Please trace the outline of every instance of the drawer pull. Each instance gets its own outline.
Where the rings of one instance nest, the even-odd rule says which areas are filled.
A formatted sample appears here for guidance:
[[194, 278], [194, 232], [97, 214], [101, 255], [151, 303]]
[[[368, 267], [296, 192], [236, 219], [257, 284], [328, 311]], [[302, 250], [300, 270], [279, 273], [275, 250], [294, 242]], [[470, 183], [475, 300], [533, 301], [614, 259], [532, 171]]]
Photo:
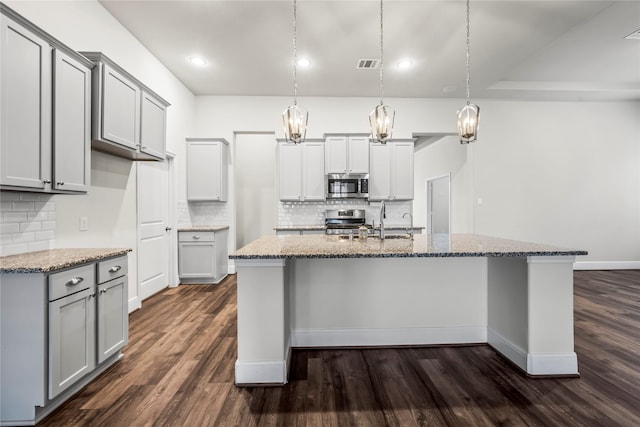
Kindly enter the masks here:
[[108, 271], [111, 273], [115, 273], [119, 271], [122, 267], [118, 265], [111, 267]]
[[98, 292], [101, 294], [103, 294], [107, 292], [107, 291], [106, 289], [102, 289]]
[[66, 283], [65, 286], [74, 286], [82, 282], [85, 279], [82, 277], [75, 277]]
[[194, 235], [192, 238], [197, 240], [200, 239], [200, 235]]

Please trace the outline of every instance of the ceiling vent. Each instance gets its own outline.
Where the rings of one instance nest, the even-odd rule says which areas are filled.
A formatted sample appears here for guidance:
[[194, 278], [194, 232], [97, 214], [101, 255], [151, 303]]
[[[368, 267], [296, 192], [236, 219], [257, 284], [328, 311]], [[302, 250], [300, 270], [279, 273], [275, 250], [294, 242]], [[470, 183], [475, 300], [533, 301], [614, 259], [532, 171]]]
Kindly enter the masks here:
[[377, 69], [379, 64], [379, 59], [359, 59], [357, 65], [356, 69]]
[[626, 36], [625, 39], [633, 39], [640, 40], [640, 30], [638, 30]]

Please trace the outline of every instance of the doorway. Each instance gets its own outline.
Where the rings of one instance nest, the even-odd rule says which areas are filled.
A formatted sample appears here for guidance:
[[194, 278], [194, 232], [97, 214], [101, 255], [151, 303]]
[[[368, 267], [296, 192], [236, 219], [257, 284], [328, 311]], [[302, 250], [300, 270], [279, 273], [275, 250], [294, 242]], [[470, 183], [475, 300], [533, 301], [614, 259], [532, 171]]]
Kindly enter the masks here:
[[263, 235], [274, 234], [274, 228], [277, 224], [276, 171], [276, 159], [277, 143], [274, 132], [260, 132], [242, 133], [235, 133], [235, 158], [236, 236], [236, 248], [240, 248]]
[[427, 226], [427, 234], [450, 234], [451, 230], [451, 199], [450, 174], [427, 179], [426, 184], [427, 218], [426, 222]]

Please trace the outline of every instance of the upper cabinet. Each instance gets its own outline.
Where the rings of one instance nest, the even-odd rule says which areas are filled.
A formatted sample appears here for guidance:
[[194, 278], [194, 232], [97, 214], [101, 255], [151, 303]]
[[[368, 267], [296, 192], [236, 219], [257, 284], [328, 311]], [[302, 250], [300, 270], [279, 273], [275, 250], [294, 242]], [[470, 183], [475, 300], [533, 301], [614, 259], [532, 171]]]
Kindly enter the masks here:
[[203, 138], [187, 138], [187, 201], [227, 201], [228, 197], [228, 147], [229, 143], [225, 139]]
[[369, 173], [369, 137], [341, 136], [331, 136], [326, 138], [325, 143], [325, 174], [365, 174]]
[[0, 189], [7, 190], [60, 193], [86, 193], [90, 183], [90, 151], [91, 73], [92, 63], [1, 3], [0, 46], [3, 55], [0, 64], [1, 128], [0, 151]]
[[412, 200], [414, 197], [413, 175], [414, 169], [414, 142], [400, 141], [402, 142], [388, 142], [387, 144], [371, 143], [370, 150], [369, 200]]
[[278, 147], [279, 197], [281, 201], [302, 201], [325, 200], [324, 170], [325, 148], [323, 142], [306, 141], [300, 144], [280, 143]]
[[95, 63], [93, 71], [93, 97], [92, 130], [93, 148], [122, 157], [137, 160], [164, 160], [166, 144], [166, 110], [169, 104], [139, 81], [100, 52], [83, 52], [81, 53]]

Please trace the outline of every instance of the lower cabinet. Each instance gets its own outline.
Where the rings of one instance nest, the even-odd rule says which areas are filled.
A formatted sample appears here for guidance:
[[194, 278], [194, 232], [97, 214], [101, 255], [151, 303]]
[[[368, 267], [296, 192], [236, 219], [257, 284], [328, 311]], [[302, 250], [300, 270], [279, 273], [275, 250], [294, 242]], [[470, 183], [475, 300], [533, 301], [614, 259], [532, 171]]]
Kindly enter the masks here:
[[42, 419], [119, 359], [121, 348], [128, 343], [128, 314], [127, 255], [94, 262], [58, 272], [2, 273], [0, 279], [2, 297], [0, 301], [0, 322], [1, 330], [0, 363], [2, 380], [0, 384], [0, 425], [33, 425]]
[[227, 275], [228, 255], [227, 237], [228, 233], [227, 229], [212, 231], [178, 231], [179, 253], [178, 252], [179, 264], [178, 271], [181, 283], [218, 283]]

